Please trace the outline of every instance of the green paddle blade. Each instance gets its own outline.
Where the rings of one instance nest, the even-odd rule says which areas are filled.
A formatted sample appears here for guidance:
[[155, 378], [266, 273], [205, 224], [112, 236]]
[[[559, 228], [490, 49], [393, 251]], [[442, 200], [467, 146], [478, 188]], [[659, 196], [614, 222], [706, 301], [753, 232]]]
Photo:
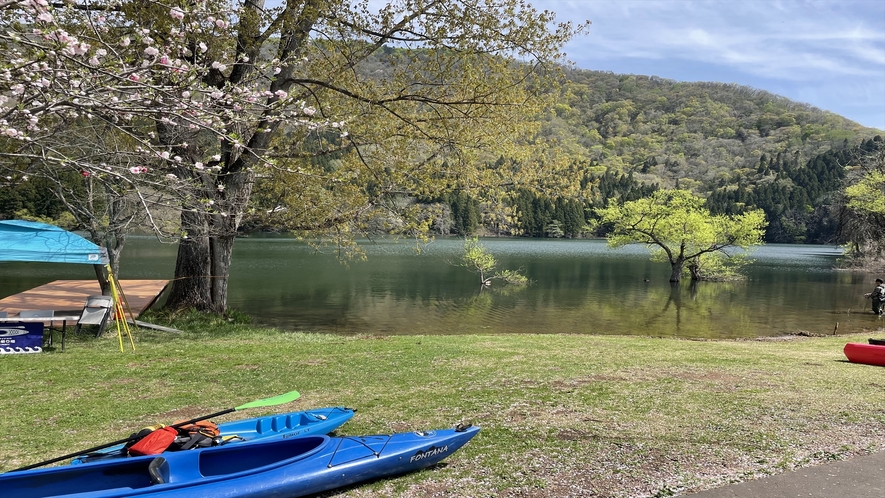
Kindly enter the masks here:
[[234, 410], [240, 410], [249, 408], [279, 405], [293, 401], [300, 397], [300, 393], [296, 391], [291, 391], [291, 392], [268, 398], [253, 401], [234, 408]]

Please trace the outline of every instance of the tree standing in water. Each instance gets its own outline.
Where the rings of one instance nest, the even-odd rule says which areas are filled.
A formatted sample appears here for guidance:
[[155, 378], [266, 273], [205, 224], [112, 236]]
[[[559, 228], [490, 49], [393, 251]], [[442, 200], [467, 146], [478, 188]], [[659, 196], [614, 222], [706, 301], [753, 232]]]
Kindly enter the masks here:
[[760, 244], [767, 224], [763, 210], [756, 210], [733, 216], [712, 215], [704, 205], [704, 200], [685, 190], [659, 190], [649, 197], [595, 210], [599, 218], [598, 225], [610, 229], [607, 238], [610, 247], [619, 247], [634, 243], [644, 244], [655, 250], [655, 256], [670, 263], [671, 267], [670, 282], [680, 282], [685, 268], [695, 269], [691, 273], [692, 280], [700, 280], [703, 258], [712, 255], [722, 255], [727, 262], [729, 248], [747, 249]]

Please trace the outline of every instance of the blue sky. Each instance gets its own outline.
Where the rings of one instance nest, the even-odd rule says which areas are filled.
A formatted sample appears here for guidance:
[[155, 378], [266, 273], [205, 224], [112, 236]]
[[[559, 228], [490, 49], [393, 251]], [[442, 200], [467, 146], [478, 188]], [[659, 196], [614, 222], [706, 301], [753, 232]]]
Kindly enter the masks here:
[[555, 11], [557, 21], [591, 21], [589, 32], [569, 43], [564, 49], [578, 68], [657, 76], [680, 81], [712, 81], [744, 85], [764, 90], [838, 114], [865, 126], [885, 130], [885, 0], [794, 1], [780, 0], [527, 0], [537, 9]]

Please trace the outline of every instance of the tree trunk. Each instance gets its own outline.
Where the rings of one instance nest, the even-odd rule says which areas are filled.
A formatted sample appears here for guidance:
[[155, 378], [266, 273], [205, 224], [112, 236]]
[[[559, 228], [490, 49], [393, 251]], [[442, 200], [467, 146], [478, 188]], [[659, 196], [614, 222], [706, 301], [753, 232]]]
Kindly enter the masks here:
[[224, 313], [227, 309], [228, 280], [233, 248], [238, 228], [251, 196], [253, 175], [247, 170], [226, 175], [223, 190], [210, 185], [205, 192], [207, 198], [214, 196], [214, 211], [206, 213], [197, 208], [184, 210], [181, 217], [182, 228], [188, 236], [181, 240], [176, 264], [175, 276], [166, 307], [172, 309], [195, 309], [203, 312]]
[[211, 295], [213, 306], [213, 311], [220, 313], [226, 312], [227, 305], [228, 280], [232, 256], [233, 245], [235, 239], [234, 235], [210, 237], [211, 265], [211, 269], [213, 277], [210, 282], [211, 288]]
[[187, 232], [187, 237], [180, 239], [175, 271], [175, 275], [165, 307], [175, 310], [194, 308], [200, 311], [213, 311], [213, 303], [210, 290], [212, 278], [210, 240], [207, 234], [207, 227], [200, 228], [200, 224], [204, 222], [202, 215], [185, 210], [181, 215], [182, 227]]
[[688, 264], [688, 268], [692, 282], [696, 282], [701, 280], [702, 276], [700, 263], [698, 259], [694, 259]]
[[678, 259], [671, 261], [671, 276], [669, 281], [673, 283], [677, 283], [681, 281], [682, 274], [684, 265], [684, 259], [678, 257]]

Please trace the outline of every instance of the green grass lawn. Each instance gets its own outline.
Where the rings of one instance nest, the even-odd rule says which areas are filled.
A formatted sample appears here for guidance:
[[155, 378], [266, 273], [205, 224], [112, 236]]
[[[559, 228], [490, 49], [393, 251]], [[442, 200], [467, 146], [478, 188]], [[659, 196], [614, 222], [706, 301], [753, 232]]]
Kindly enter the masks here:
[[344, 337], [279, 331], [204, 319], [182, 319], [172, 325], [186, 331], [180, 334], [135, 330], [135, 352], [125, 340], [122, 353], [114, 329], [98, 339], [83, 337], [69, 339], [66, 352], [0, 356], [0, 470], [5, 471], [125, 437], [144, 426], [190, 418], [294, 390], [303, 394], [298, 401], [272, 408], [257, 408], [221, 417], [217, 422], [269, 413], [339, 405], [357, 408], [357, 415], [336, 433], [354, 435], [449, 427], [463, 421], [482, 426], [481, 434], [437, 468], [346, 490], [342, 496], [603, 496], [669, 496], [885, 449], [885, 410], [882, 405], [885, 368], [847, 363], [841, 349], [847, 341], [865, 342], [867, 336], [794, 337], [787, 340], [707, 341], [577, 335]]

